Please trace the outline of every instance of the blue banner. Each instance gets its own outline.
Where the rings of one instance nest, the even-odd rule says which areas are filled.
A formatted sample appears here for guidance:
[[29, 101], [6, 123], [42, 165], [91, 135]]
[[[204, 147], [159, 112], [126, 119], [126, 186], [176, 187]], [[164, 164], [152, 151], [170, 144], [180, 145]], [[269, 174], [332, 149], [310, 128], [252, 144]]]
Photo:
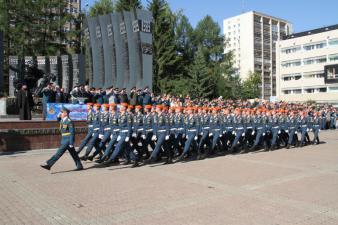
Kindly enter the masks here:
[[53, 103], [47, 103], [47, 113], [46, 120], [52, 121], [56, 121], [57, 119], [58, 114], [60, 113], [63, 106], [70, 110], [70, 116], [71, 120], [76, 121], [86, 120], [87, 116], [87, 107], [84, 103], [83, 105], [79, 104], [71, 104]]

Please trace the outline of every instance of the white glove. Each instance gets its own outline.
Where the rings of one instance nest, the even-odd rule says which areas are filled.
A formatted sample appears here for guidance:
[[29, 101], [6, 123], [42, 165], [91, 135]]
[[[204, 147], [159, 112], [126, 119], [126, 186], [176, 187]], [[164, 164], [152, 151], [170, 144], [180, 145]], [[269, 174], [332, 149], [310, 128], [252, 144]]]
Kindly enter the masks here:
[[235, 131], [232, 131], [232, 134], [235, 135]]
[[219, 137], [222, 137], [222, 134], [220, 134]]
[[286, 133], [289, 133], [289, 130], [285, 130]]
[[169, 135], [166, 135], [165, 138], [165, 140], [169, 140]]
[[213, 133], [209, 133], [209, 137], [213, 136]]
[[186, 135], [184, 134], [182, 134], [182, 138], [185, 138]]
[[133, 132], [132, 137], [136, 137], [135, 138], [138, 136], [136, 135], [138, 134], [134, 133]]
[[312, 132], [313, 130], [311, 127], [310, 131]]
[[251, 135], [254, 135], [255, 133], [255, 131], [252, 131]]
[[104, 135], [100, 134], [99, 135], [99, 139], [103, 139]]
[[242, 133], [243, 138], [245, 135], [245, 133]]
[[296, 134], [299, 132], [295, 131], [295, 135]]
[[195, 135], [194, 140], [198, 140], [198, 137], [196, 136]]
[[311, 129], [307, 128], [307, 132], [311, 131], [309, 130]]
[[319, 129], [318, 132], [321, 132], [321, 129]]
[[113, 136], [114, 135], [110, 135], [111, 140]]
[[190, 138], [188, 137], [190, 136], [186, 135], [186, 139]]
[[145, 140], [146, 138], [146, 136], [145, 135], [140, 136], [143, 137], [141, 138]]
[[91, 135], [94, 136], [94, 133]]
[[120, 134], [117, 139], [118, 142], [121, 138]]
[[126, 137], [125, 140], [125, 142], [128, 142], [129, 141], [129, 137]]
[[261, 134], [264, 136], [265, 136], [265, 133]]
[[75, 147], [73, 145], [69, 145], [70, 149], [71, 148]]
[[202, 137], [203, 133], [203, 132], [201, 132], [200, 134]]
[[155, 135], [153, 135], [151, 139], [152, 141], [156, 141], [157, 139]]
[[278, 134], [281, 134], [281, 131], [279, 129]]

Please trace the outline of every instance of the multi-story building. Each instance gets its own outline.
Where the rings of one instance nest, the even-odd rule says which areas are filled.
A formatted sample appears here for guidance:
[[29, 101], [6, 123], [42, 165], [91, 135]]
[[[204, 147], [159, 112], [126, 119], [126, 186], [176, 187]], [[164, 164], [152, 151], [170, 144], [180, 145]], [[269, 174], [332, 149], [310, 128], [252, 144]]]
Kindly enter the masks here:
[[277, 43], [277, 99], [296, 102], [302, 102], [312, 100], [321, 103], [329, 103], [338, 104], [338, 25], [335, 25], [321, 28], [293, 34], [285, 37]]
[[234, 56], [234, 64], [241, 79], [245, 80], [248, 76], [250, 72], [255, 72], [261, 74], [261, 81], [262, 85], [261, 92], [261, 98], [268, 99], [272, 96], [276, 96], [276, 41], [287, 35], [291, 34], [292, 30], [292, 24], [285, 20], [253, 11], [251, 11], [240, 15], [223, 20], [223, 27], [224, 35], [226, 40], [225, 53], [232, 51]]

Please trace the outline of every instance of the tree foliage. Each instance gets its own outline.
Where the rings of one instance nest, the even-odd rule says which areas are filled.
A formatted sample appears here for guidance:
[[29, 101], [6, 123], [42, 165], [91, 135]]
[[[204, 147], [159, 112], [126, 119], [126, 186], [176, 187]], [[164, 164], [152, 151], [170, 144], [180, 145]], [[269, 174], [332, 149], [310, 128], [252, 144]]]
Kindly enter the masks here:
[[116, 10], [117, 12], [128, 11], [133, 11], [131, 10], [138, 8], [136, 9], [141, 9], [142, 7], [141, 1], [139, 0], [118, 0], [116, 3]]
[[242, 97], [246, 99], [250, 99], [259, 98], [260, 96], [260, 89], [259, 87], [261, 83], [261, 76], [259, 73], [255, 72], [250, 72], [248, 77], [243, 83], [243, 93]]
[[114, 12], [114, 8], [113, 1], [111, 0], [99, 0], [95, 1], [93, 6], [90, 7], [89, 12], [89, 16], [91, 17], [95, 17], [101, 15], [109, 14]]

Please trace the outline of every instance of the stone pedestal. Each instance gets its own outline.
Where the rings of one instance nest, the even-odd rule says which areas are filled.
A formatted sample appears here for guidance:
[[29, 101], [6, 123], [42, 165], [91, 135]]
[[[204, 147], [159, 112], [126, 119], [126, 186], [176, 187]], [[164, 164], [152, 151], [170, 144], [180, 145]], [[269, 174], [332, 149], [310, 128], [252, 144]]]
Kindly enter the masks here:
[[6, 98], [0, 98], [0, 116], [5, 116], [7, 115], [6, 108], [7, 107], [6, 104]]

